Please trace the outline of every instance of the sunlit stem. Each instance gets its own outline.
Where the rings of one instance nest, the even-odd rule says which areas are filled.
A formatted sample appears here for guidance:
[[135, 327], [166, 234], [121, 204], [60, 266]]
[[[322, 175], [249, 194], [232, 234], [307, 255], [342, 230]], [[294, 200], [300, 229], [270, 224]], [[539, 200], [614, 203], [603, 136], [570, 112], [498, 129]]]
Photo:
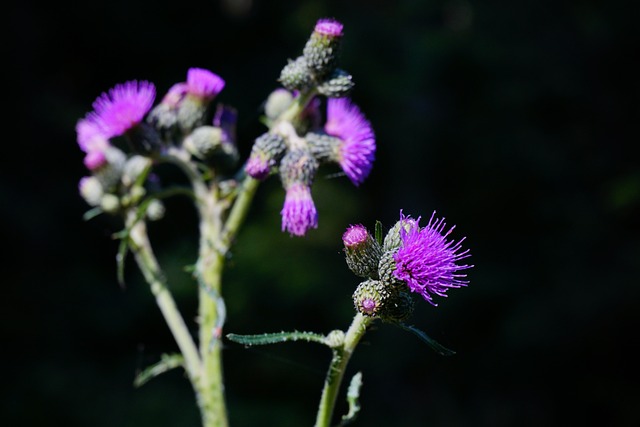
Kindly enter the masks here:
[[330, 427], [336, 400], [346, 369], [348, 363], [360, 340], [365, 333], [367, 328], [373, 319], [358, 313], [357, 313], [346, 333], [343, 345], [333, 350], [333, 356], [326, 377], [320, 401], [315, 427]]

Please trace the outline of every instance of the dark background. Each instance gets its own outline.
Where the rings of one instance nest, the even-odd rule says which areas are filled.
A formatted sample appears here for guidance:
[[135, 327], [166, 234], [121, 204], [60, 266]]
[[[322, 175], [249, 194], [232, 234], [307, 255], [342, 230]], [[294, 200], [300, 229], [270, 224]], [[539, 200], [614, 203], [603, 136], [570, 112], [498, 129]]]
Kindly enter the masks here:
[[[173, 83], [184, 80], [189, 66], [205, 67], [223, 76], [228, 84], [217, 100], [239, 108], [240, 152], [246, 157], [253, 139], [265, 129], [259, 123], [260, 109], [287, 59], [298, 56], [317, 18], [332, 16], [346, 24], [341, 66], [352, 73], [357, 84], [353, 97], [374, 125], [379, 147], [371, 177], [357, 190], [331, 167], [323, 170], [313, 190], [320, 220], [319, 228], [300, 240], [281, 233], [279, 215], [284, 195], [275, 177], [262, 185], [226, 272], [224, 289], [229, 310], [226, 332], [251, 333], [298, 329], [322, 332], [348, 327], [352, 314], [351, 294], [358, 283], [342, 259], [340, 235], [350, 223], [393, 225], [401, 209], [414, 216], [444, 215], [473, 254], [469, 288], [454, 291], [435, 308], [419, 302], [413, 323], [458, 353], [450, 358], [440, 357], [408, 333], [381, 323], [366, 335], [348, 368], [363, 371], [362, 412], [356, 425], [445, 426], [640, 425], [640, 395], [637, 359], [639, 312], [640, 162], [638, 156], [638, 73], [630, 61], [638, 55], [638, 9], [630, 2], [561, 2], [545, 0], [512, 2], [420, 1], [268, 1], [108, 1], [10, 4], [5, 25], [4, 137], [0, 187], [2, 236], [4, 243], [1, 308], [2, 378], [1, 417], [5, 426], [198, 426], [199, 420], [190, 385], [180, 372], [171, 372], [136, 390], [132, 385], [135, 373], [176, 347], [140, 274], [129, 261], [124, 290], [116, 282], [114, 233], [122, 224], [106, 216], [83, 222], [86, 206], [77, 193], [77, 182], [85, 173], [73, 126], [100, 93], [125, 80], [146, 79], [155, 83], [161, 96]], [[228, 342], [224, 352], [229, 410], [233, 426], [312, 426], [330, 351], [310, 344], [296, 343], [247, 350]], [[195, 286], [182, 268], [195, 260], [196, 217], [186, 200], [169, 201], [167, 216], [150, 231], [180, 306], [188, 320], [195, 318]]]

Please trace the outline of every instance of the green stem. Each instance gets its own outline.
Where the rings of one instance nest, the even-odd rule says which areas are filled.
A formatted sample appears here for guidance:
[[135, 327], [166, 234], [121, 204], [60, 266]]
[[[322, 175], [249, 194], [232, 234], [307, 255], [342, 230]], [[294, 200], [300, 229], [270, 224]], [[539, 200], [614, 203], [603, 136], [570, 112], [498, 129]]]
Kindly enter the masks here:
[[332, 418], [336, 400], [347, 365], [354, 351], [360, 340], [365, 333], [367, 328], [373, 319], [357, 313], [353, 320], [351, 325], [346, 333], [343, 345], [333, 350], [333, 357], [327, 373], [320, 401], [315, 427], [329, 427]]
[[138, 265], [149, 285], [151, 290], [173, 336], [185, 360], [185, 368], [194, 388], [198, 393], [198, 380], [201, 367], [201, 361], [195, 344], [168, 288], [165, 280], [149, 241], [145, 222], [137, 219], [136, 212], [131, 212], [128, 216], [127, 221], [130, 231], [129, 236], [131, 249]]

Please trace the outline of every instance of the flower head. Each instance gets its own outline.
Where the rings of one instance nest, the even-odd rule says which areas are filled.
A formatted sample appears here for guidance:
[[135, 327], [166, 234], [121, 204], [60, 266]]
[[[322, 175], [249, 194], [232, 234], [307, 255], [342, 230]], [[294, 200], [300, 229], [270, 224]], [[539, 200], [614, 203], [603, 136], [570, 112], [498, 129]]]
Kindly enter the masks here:
[[364, 225], [359, 224], [350, 226], [345, 232], [342, 237], [345, 253], [345, 258], [348, 266], [353, 273], [361, 277], [365, 277], [378, 279], [378, 266], [382, 254], [382, 250], [378, 242], [374, 239]]
[[164, 104], [170, 107], [177, 107], [187, 93], [188, 87], [186, 83], [182, 82], [175, 84], [170, 88], [162, 99], [161, 104]]
[[[406, 283], [410, 290], [418, 293], [426, 300], [433, 305], [437, 305], [432, 300], [432, 295], [447, 297], [446, 293], [449, 288], [458, 288], [468, 285], [467, 281], [462, 279], [467, 276], [457, 272], [473, 267], [469, 265], [459, 265], [458, 261], [470, 256], [469, 250], [461, 250], [461, 245], [464, 238], [457, 242], [446, 239], [455, 227], [445, 232], [446, 225], [443, 218], [437, 219], [434, 211], [426, 227], [401, 227], [400, 232], [401, 244], [394, 256], [396, 268], [393, 274], [398, 279]], [[401, 212], [401, 221], [407, 220]], [[420, 221], [419, 217], [416, 224]]]
[[109, 146], [109, 142], [101, 128], [94, 113], [90, 113], [87, 118], [79, 120], [76, 126], [77, 139], [80, 149], [86, 153], [96, 150], [104, 150]]
[[318, 223], [317, 212], [313, 201], [311, 195], [310, 187], [302, 183], [294, 183], [287, 188], [285, 200], [283, 208], [281, 212], [282, 218], [282, 231], [288, 231], [291, 235], [302, 236], [311, 228], [317, 228]]
[[107, 158], [103, 150], [93, 150], [88, 152], [85, 156], [83, 161], [85, 166], [91, 171], [95, 171], [108, 163]]
[[359, 108], [347, 98], [329, 98], [327, 108], [327, 119], [324, 130], [329, 134], [340, 138], [342, 142], [339, 147], [337, 159], [344, 172], [355, 185], [361, 184], [367, 177], [372, 169], [376, 148], [374, 133], [370, 123], [361, 112]]
[[338, 21], [334, 19], [328, 18], [324, 18], [319, 20], [318, 20], [314, 28], [314, 32], [324, 36], [331, 37], [343, 37], [343, 24]]
[[187, 80], [186, 84], [188, 93], [202, 99], [209, 100], [211, 99], [221, 92], [225, 85], [225, 81], [219, 76], [208, 70], [200, 68], [189, 68], [187, 75]]
[[152, 107], [156, 93], [154, 84], [144, 81], [129, 81], [123, 84], [118, 84], [107, 93], [103, 93], [93, 104], [95, 114], [94, 119], [107, 139], [116, 136], [120, 136], [140, 123]]

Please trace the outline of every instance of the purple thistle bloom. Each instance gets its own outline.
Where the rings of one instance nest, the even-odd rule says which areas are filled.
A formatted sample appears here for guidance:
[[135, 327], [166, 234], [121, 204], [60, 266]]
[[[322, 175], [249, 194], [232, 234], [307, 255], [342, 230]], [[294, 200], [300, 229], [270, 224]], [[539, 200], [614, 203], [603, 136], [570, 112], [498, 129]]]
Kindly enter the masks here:
[[340, 138], [342, 142], [339, 147], [338, 162], [345, 173], [353, 183], [357, 186], [365, 180], [371, 171], [375, 157], [376, 146], [374, 133], [370, 123], [361, 112], [359, 108], [347, 98], [329, 98], [327, 106], [327, 120], [325, 124], [325, 131], [329, 134]]
[[186, 84], [188, 93], [196, 97], [207, 100], [211, 99], [221, 92], [225, 85], [225, 81], [220, 77], [214, 73], [208, 70], [200, 68], [189, 68], [187, 75], [187, 80]]
[[93, 104], [95, 115], [95, 119], [104, 133], [105, 137], [109, 138], [122, 135], [126, 132], [140, 123], [153, 105], [156, 93], [155, 87], [152, 83], [144, 81], [139, 82], [135, 81], [129, 81], [123, 84], [118, 84], [107, 93], [103, 93]]
[[87, 118], [78, 121], [76, 127], [77, 139], [80, 149], [86, 153], [96, 150], [105, 150], [109, 145], [108, 139], [104, 134], [99, 124], [96, 120], [95, 114], [90, 113]]
[[[446, 226], [444, 219], [436, 219], [434, 211], [428, 224], [424, 228], [414, 227], [400, 229], [401, 246], [393, 256], [397, 267], [393, 273], [396, 278], [406, 283], [411, 291], [419, 293], [423, 298], [433, 305], [437, 305], [432, 300], [432, 295], [447, 297], [446, 293], [449, 288], [459, 288], [467, 285], [468, 281], [462, 279], [467, 276], [456, 272], [467, 269], [473, 265], [459, 265], [457, 262], [470, 256], [469, 250], [460, 251], [464, 238], [457, 242], [453, 240], [447, 240], [447, 236], [452, 232], [455, 226], [443, 233]], [[401, 212], [401, 221], [407, 219]]]
[[317, 218], [317, 212], [313, 201], [311, 197], [310, 187], [302, 183], [293, 183], [287, 190], [284, 205], [281, 212], [282, 218], [282, 231], [288, 231], [291, 235], [302, 236], [311, 228], [317, 228], [318, 223]]
[[369, 235], [368, 229], [360, 224], [352, 225], [347, 229], [343, 235], [342, 239], [345, 246], [350, 248], [358, 246], [363, 244], [367, 242]]
[[343, 37], [343, 24], [336, 20], [328, 18], [318, 20], [315, 26], [314, 31], [319, 34], [329, 37]]

